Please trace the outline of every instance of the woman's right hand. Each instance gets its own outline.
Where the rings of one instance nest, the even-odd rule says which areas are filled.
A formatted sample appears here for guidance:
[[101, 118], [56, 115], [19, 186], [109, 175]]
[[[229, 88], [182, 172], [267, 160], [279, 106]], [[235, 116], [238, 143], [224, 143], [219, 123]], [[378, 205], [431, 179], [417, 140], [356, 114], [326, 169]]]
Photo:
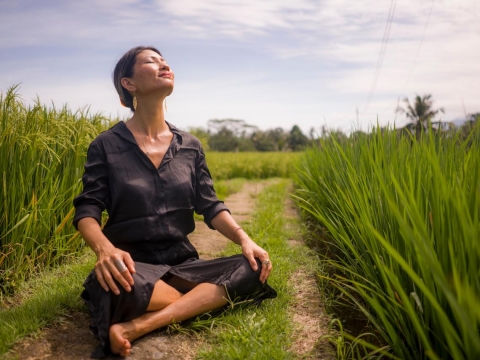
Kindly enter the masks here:
[[[114, 247], [113, 246], [107, 250], [99, 252], [97, 261], [95, 265], [95, 271], [97, 279], [100, 284], [105, 291], [112, 291], [117, 295], [121, 294], [119, 290], [115, 280], [128, 292], [131, 292], [131, 287], [135, 284], [131, 273], [135, 273], [135, 265], [129, 253]], [[127, 267], [122, 272], [118, 269], [115, 262], [122, 260]]]
[[[105, 291], [112, 290], [116, 295], [121, 294], [115, 280], [129, 293], [134, 283], [132, 273], [135, 273], [135, 265], [129, 253], [117, 248], [106, 238], [102, 232], [98, 222], [94, 218], [88, 217], [78, 220], [78, 229], [89, 247], [97, 254], [97, 261], [95, 265], [95, 271], [98, 282]], [[126, 269], [121, 272], [115, 265], [115, 260], [121, 260], [126, 264]]]

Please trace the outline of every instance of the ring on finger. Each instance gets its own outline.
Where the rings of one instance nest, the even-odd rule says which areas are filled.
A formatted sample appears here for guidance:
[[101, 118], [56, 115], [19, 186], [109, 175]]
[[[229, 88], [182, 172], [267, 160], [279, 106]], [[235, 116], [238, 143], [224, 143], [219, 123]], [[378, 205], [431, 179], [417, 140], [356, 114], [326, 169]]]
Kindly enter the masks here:
[[118, 258], [114, 260], [115, 267], [117, 268], [120, 273], [121, 273], [127, 270], [127, 267], [123, 260], [124, 259]]
[[262, 264], [268, 267], [271, 263], [272, 262], [268, 259], [267, 259], [263, 261]]

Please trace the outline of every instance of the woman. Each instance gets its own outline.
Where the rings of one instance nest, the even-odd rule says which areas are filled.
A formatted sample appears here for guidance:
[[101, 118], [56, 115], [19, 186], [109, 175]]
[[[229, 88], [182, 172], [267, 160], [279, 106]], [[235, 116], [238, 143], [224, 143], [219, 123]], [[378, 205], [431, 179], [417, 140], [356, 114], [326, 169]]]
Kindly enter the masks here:
[[[73, 201], [76, 209], [74, 224], [97, 256], [95, 267], [85, 282], [82, 296], [92, 315], [92, 327], [100, 341], [100, 346], [92, 356], [101, 358], [111, 352], [125, 357], [130, 353], [132, 341], [151, 331], [227, 305], [227, 299], [254, 298], [258, 301], [276, 296], [276, 292], [265, 283], [273, 267], [267, 252], [252, 241], [233, 219], [228, 209], [216, 196], [200, 142], [194, 137], [179, 130], [165, 121], [163, 103], [174, 87], [174, 74], [157, 49], [150, 47], [137, 47], [128, 51], [117, 63], [113, 75], [114, 83], [122, 103], [133, 111], [133, 117], [125, 122], [120, 122], [98, 136], [89, 146], [83, 179], [83, 192]], [[186, 236], [194, 230], [193, 211], [204, 216], [206, 224], [241, 246], [243, 255], [206, 261], [198, 259], [198, 254]], [[101, 214], [106, 209], [110, 217], [101, 230]]]

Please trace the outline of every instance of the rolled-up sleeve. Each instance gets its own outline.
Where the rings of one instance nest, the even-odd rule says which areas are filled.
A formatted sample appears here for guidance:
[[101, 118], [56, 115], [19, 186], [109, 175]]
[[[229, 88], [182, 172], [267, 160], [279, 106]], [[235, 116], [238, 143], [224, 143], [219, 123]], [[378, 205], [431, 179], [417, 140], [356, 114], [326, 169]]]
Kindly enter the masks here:
[[195, 212], [203, 216], [205, 222], [209, 228], [214, 229], [211, 223], [211, 221], [216, 215], [222, 211], [226, 211], [230, 212], [226, 205], [218, 199], [213, 186], [213, 182], [208, 168], [206, 163], [205, 156], [203, 149], [200, 149], [196, 161], [196, 183], [195, 190], [196, 194], [195, 208]]
[[103, 210], [105, 210], [107, 202], [109, 198], [108, 175], [108, 168], [105, 154], [99, 148], [98, 144], [95, 141], [90, 144], [87, 154], [87, 160], [85, 166], [85, 171], [82, 178], [83, 186], [83, 190], [81, 194], [74, 199], [73, 203], [76, 210], [73, 221], [73, 225], [78, 229], [78, 221], [83, 218], [88, 217], [93, 217], [101, 226], [101, 218]]

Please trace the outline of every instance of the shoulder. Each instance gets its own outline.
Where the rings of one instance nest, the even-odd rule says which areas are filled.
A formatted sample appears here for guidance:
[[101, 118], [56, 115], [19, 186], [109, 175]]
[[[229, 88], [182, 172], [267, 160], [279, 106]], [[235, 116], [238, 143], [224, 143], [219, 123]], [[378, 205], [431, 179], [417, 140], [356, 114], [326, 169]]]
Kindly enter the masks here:
[[115, 124], [108, 129], [103, 131], [93, 140], [91, 144], [99, 145], [102, 144], [114, 141], [118, 139], [117, 131], [122, 131], [125, 126], [123, 122], [121, 121]]
[[171, 124], [169, 124], [171, 130], [178, 135], [181, 139], [181, 148], [194, 149], [199, 151], [203, 151], [202, 146], [202, 145], [199, 139], [193, 135], [185, 131], [180, 130]]
[[185, 147], [194, 148], [200, 150], [202, 150], [202, 145], [199, 139], [193, 135], [187, 132], [182, 131], [181, 133], [182, 139], [182, 145]]
[[90, 147], [100, 149], [106, 153], [121, 153], [125, 151], [133, 145], [136, 144], [134, 139], [123, 121], [119, 121], [107, 130], [102, 132], [91, 142]]

